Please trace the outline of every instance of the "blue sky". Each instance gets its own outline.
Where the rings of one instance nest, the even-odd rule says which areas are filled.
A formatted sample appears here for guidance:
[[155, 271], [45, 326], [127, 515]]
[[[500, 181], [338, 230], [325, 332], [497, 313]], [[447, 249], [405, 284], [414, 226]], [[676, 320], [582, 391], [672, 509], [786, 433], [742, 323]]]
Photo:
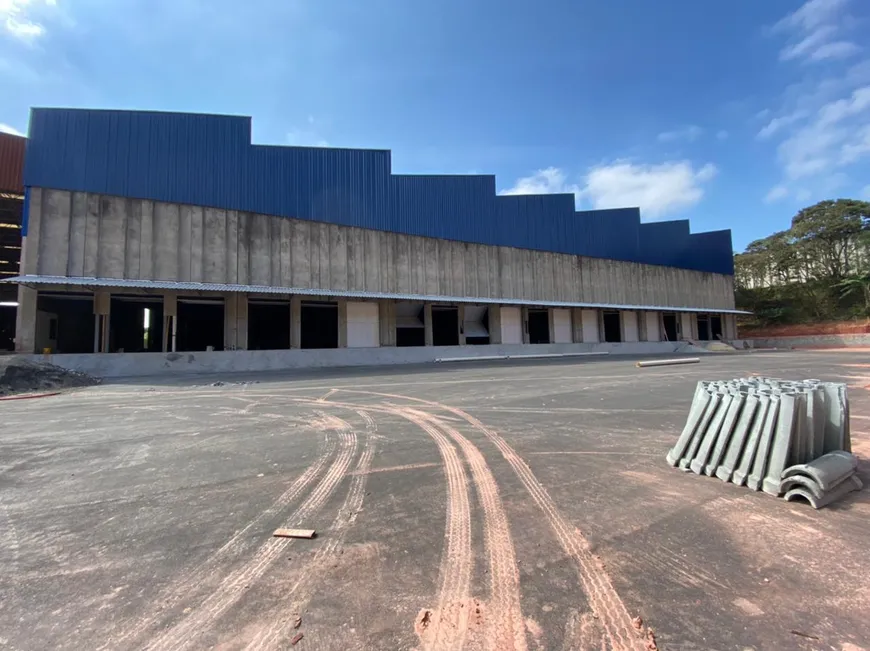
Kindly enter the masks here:
[[574, 192], [579, 208], [640, 205], [645, 220], [691, 218], [693, 231], [732, 228], [737, 251], [754, 239], [786, 227], [798, 208], [829, 197], [870, 197], [870, 47], [864, 37], [870, 25], [870, 4], [864, 0], [734, 0], [725, 4], [692, 0], [528, 0], [410, 2], [403, 0], [77, 0], [0, 0], [0, 129], [26, 131], [30, 105], [152, 109], [252, 115], [256, 143], [391, 148], [395, 173], [494, 173], [501, 192]]

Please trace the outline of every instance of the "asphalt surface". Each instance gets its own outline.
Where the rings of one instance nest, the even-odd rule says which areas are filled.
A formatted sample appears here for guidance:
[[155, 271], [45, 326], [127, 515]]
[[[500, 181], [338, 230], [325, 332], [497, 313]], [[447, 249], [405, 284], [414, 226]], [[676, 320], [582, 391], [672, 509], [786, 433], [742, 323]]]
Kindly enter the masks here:
[[[698, 365], [638, 369], [627, 359], [503, 363], [133, 381], [83, 389], [48, 398], [0, 403], [0, 649], [72, 649], [646, 649], [652, 628], [659, 649], [830, 649], [854, 651], [870, 647], [870, 489], [822, 511], [669, 468], [663, 457], [679, 435], [697, 381], [761, 374], [794, 379], [816, 378], [849, 382], [854, 447], [866, 485], [870, 478], [870, 352], [795, 352], [705, 356]], [[313, 528], [319, 533], [312, 541], [272, 538], [277, 527]]]

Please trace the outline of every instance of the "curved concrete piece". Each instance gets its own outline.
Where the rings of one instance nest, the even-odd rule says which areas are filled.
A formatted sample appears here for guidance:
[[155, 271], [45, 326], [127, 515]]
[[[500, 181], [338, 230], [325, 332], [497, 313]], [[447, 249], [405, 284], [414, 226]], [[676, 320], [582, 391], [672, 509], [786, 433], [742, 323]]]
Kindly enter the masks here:
[[842, 498], [849, 493], [853, 491], [862, 489], [863, 485], [859, 478], [854, 474], [832, 490], [824, 493], [821, 498], [815, 497], [811, 492], [804, 488], [794, 488], [788, 491], [785, 495], [786, 501], [795, 501], [799, 499], [803, 499], [807, 501], [816, 509], [822, 508]]
[[727, 414], [730, 409], [734, 396], [727, 394], [722, 397], [721, 403], [712, 421], [704, 434], [700, 445], [695, 457], [690, 464], [690, 469], [697, 474], [702, 474], [709, 455], [719, 435]]
[[672, 466], [676, 466], [683, 457], [690, 443], [698, 430], [699, 425], [705, 413], [710, 400], [710, 395], [703, 388], [702, 383], [699, 383], [690, 411], [686, 424], [676, 444], [669, 452], [666, 457], [667, 462]]
[[815, 480], [808, 476], [804, 475], [795, 475], [783, 480], [780, 484], [780, 492], [783, 494], [788, 493], [790, 490], [800, 488], [812, 494], [817, 499], [821, 499], [825, 493]]
[[[723, 462], [716, 470], [716, 476], [726, 482], [730, 481], [737, 465], [742, 451], [755, 421], [760, 403], [758, 396], [754, 395], [748, 395], [733, 434], [727, 448]], [[763, 415], [758, 418], [763, 420]]]
[[691, 462], [694, 458], [701, 444], [704, 434], [710, 425], [710, 422], [718, 411], [722, 400], [722, 396], [718, 394], [712, 394], [709, 402], [695, 436], [692, 439], [686, 454], [679, 460], [679, 468], [688, 471], [690, 467]]
[[739, 466], [734, 472], [732, 476], [732, 482], [736, 485], [740, 486], [745, 484], [751, 471], [756, 455], [761, 434], [771, 409], [771, 397], [767, 395], [762, 395], [759, 399], [759, 404], [758, 413], [755, 419], [740, 460]]
[[744, 393], [739, 393], [734, 396], [726, 414], [723, 424], [708, 462], [704, 469], [704, 474], [711, 477], [717, 470], [725, 452], [726, 447], [731, 440], [734, 429], [745, 403], [747, 397]]
[[770, 452], [764, 477], [761, 487], [764, 492], [778, 496], [782, 474], [787, 464], [791, 449], [798, 446], [797, 440], [800, 436], [797, 431], [798, 415], [801, 409], [805, 409], [804, 395], [785, 394], [781, 396], [776, 430], [771, 441]]
[[853, 474], [857, 468], [858, 458], [848, 452], [842, 451], [836, 451], [827, 454], [807, 464], [801, 464], [790, 467], [781, 472], [781, 479], [787, 479], [794, 476], [803, 475], [810, 477], [825, 491], [829, 490], [841, 483], [843, 479]]
[[746, 485], [753, 490], [759, 490], [762, 486], [763, 479], [766, 473], [769, 453], [774, 435], [776, 431], [781, 399], [779, 395], [772, 395], [770, 404], [758, 442], [758, 446], [750, 475], [747, 479]]

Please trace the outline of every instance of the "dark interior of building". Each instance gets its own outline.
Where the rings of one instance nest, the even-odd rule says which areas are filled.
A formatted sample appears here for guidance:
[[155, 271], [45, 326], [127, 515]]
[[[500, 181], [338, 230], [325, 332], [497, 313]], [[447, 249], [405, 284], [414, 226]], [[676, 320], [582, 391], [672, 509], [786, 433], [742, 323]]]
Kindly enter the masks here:
[[397, 327], [396, 345], [400, 347], [423, 346], [425, 345], [425, 328], [421, 326], [419, 327]]
[[178, 298], [177, 307], [178, 313], [177, 320], [176, 351], [205, 351], [211, 345], [215, 351], [223, 350], [224, 342], [224, 299]]
[[666, 341], [678, 341], [677, 324], [677, 315], [672, 313], [667, 313], [662, 315], [662, 318], [665, 336]]
[[711, 339], [715, 341], [721, 339], [723, 334], [722, 327], [722, 321], [721, 316], [714, 315], [710, 317], [710, 323]]
[[110, 330], [109, 351], [114, 352], [161, 352], [163, 348], [163, 299], [144, 296], [119, 296], [113, 295], [111, 299]]
[[67, 353], [72, 354], [93, 353], [95, 345], [95, 318], [93, 312], [93, 296], [89, 294], [45, 294], [39, 293], [37, 300], [36, 352], [40, 352], [49, 347], [53, 353]]
[[[22, 237], [21, 236], [21, 226], [23, 206], [23, 197], [15, 194], [0, 193], [0, 280], [13, 277], [19, 273]], [[10, 351], [14, 349], [14, 338], [16, 322], [17, 304], [17, 286], [9, 284], [0, 284], [0, 351]]]
[[438, 346], [454, 346], [459, 345], [459, 316], [458, 307], [454, 306], [432, 306], [432, 329], [433, 345]]
[[[466, 335], [466, 345], [488, 345], [490, 342], [490, 338], [489, 334], [483, 335], [484, 334], [475, 335], [467, 330], [464, 334]], [[489, 332], [489, 311], [487, 308], [484, 312], [480, 323], [488, 334]], [[468, 323], [463, 325], [467, 327]]]
[[334, 302], [322, 302], [308, 301], [301, 304], [301, 349], [327, 349], [338, 348], [338, 305]]
[[291, 314], [290, 302], [277, 300], [257, 299], [248, 301], [248, 350], [282, 350], [290, 348], [290, 336]]
[[529, 344], [546, 344], [550, 343], [549, 319], [549, 311], [545, 308], [541, 309], [535, 308], [529, 308], [528, 313]]
[[602, 315], [604, 335], [604, 341], [614, 343], [622, 341], [621, 322], [621, 314], [617, 311], [604, 311]]
[[704, 314], [699, 314], [697, 318], [698, 330], [698, 336], [699, 340], [705, 341], [710, 340], [710, 321], [708, 315]]

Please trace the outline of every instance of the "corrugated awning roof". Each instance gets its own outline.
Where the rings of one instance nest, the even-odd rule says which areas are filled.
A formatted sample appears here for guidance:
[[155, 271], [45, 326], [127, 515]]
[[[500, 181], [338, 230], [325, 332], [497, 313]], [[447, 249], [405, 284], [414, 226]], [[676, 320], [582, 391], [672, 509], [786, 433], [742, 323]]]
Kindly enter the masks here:
[[583, 302], [545, 301], [511, 298], [499, 298], [467, 297], [345, 290], [334, 290], [255, 285], [247, 285], [155, 280], [73, 277], [32, 275], [23, 275], [0, 281], [28, 285], [44, 285], [91, 288], [172, 290], [178, 292], [193, 291], [204, 292], [266, 294], [283, 294], [307, 296], [336, 297], [356, 299], [390, 299], [394, 300], [487, 305], [515, 305], [549, 307], [580, 307], [600, 309], [611, 309], [730, 314], [750, 314], [740, 310], [709, 307], [681, 307]]

